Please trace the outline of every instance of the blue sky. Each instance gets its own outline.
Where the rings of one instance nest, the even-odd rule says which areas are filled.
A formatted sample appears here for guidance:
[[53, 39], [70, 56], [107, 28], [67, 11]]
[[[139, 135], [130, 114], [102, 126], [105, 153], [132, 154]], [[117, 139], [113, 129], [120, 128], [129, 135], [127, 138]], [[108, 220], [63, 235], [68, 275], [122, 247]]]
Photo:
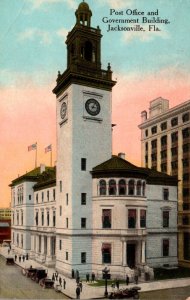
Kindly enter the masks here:
[[[125, 0], [111, 1], [99, 0], [95, 1], [89, 0], [88, 3], [93, 12], [92, 23], [93, 28], [99, 25], [104, 36], [102, 44], [102, 59], [104, 68], [109, 60], [110, 61], [116, 73], [135, 72], [140, 70], [144, 72], [155, 72], [162, 68], [173, 65], [187, 69], [189, 68], [189, 55], [188, 55], [190, 43], [189, 32], [189, 22], [190, 0]], [[40, 72], [40, 81], [48, 80], [50, 69], [53, 75], [59, 69], [63, 72], [66, 66], [66, 48], [64, 42], [68, 30], [73, 27], [75, 20], [74, 12], [78, 5], [82, 1], [46, 0], [0, 0], [0, 9], [1, 15], [0, 22], [1, 32], [0, 36], [1, 40], [0, 52], [1, 72], [13, 72], [10, 80], [13, 81], [18, 72], [29, 74]], [[128, 32], [111, 32], [107, 33], [107, 25], [101, 21], [103, 17], [117, 18], [119, 16], [113, 15], [109, 15], [110, 8], [120, 11], [132, 10], [136, 9], [145, 12], [159, 10], [159, 16], [164, 19], [168, 18], [171, 24], [162, 26], [163, 29], [160, 35], [155, 32], [147, 33], [143, 33], [139, 36]], [[3, 83], [9, 85], [9, 78], [4, 78]], [[125, 15], [121, 18], [137, 18], [137, 16], [127, 16]]]
[[[49, 155], [44, 155], [44, 148], [51, 144], [53, 145], [53, 161], [56, 161], [56, 128], [55, 111], [56, 101], [52, 91], [55, 86], [58, 69], [62, 72], [65, 70], [67, 57], [65, 41], [68, 32], [75, 24], [75, 11], [81, 1], [75, 0], [0, 0], [0, 100], [0, 142], [1, 148], [0, 165], [4, 167], [1, 173], [0, 188], [0, 199], [4, 199], [2, 204], [6, 207], [10, 200], [10, 190], [8, 186], [13, 179], [34, 167], [34, 154], [27, 152], [27, 147], [38, 141], [38, 164], [42, 163], [49, 164]], [[112, 105], [112, 122], [117, 125], [113, 132], [113, 153], [125, 152], [128, 160], [140, 166], [141, 160], [140, 131], [138, 127], [141, 111], [146, 109], [148, 112], [149, 101], [161, 96], [166, 99], [170, 100], [170, 107], [190, 99], [190, 53], [190, 25], [189, 20], [190, 0], [87, 0], [93, 14], [91, 23], [92, 27], [100, 26], [102, 35], [101, 52], [102, 68], [105, 69], [110, 61], [113, 72], [113, 79], [117, 79], [117, 83], [113, 90]], [[146, 32], [122, 31], [107, 32], [108, 25], [102, 21], [103, 17], [114, 19], [119, 17], [115, 15], [110, 16], [110, 9], [114, 9], [118, 12], [123, 11], [124, 15], [118, 18], [139, 18], [135, 15], [125, 15], [126, 10], [144, 11], [145, 15], [149, 12], [154, 12], [158, 9], [160, 18], [169, 20], [171, 24], [158, 26], [162, 30], [158, 32], [149, 32], [146, 24], [142, 25]]]

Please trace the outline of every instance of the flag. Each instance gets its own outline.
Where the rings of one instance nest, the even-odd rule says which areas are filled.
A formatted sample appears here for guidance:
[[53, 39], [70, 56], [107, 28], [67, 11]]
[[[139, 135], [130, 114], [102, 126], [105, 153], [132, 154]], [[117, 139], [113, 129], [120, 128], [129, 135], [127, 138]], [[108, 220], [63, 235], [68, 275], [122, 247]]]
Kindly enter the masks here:
[[37, 149], [37, 143], [33, 144], [29, 146], [28, 147], [28, 151], [35, 150]]
[[52, 145], [51, 144], [49, 145], [45, 148], [45, 153], [50, 152], [48, 151], [52, 151]]

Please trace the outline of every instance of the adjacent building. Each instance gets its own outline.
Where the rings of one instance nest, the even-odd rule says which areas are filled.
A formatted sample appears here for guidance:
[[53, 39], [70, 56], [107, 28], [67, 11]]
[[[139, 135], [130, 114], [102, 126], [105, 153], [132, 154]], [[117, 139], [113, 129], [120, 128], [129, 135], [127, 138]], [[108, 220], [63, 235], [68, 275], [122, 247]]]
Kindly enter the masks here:
[[141, 142], [142, 166], [148, 167], [168, 174], [177, 176], [179, 181], [178, 186], [178, 207], [179, 243], [178, 241], [179, 249], [179, 264], [186, 266], [190, 266], [190, 101], [187, 101], [170, 109], [168, 100], [162, 98], [158, 98], [151, 101], [149, 109], [149, 117], [146, 111], [141, 112], [142, 122], [139, 126], [141, 130]]
[[56, 95], [57, 111], [57, 159], [56, 168], [46, 168], [42, 166], [14, 180], [11, 185], [12, 191], [12, 211], [14, 220], [12, 238], [13, 244], [19, 253], [29, 253], [32, 258], [48, 266], [55, 266], [57, 272], [70, 276], [78, 270], [82, 278], [87, 273], [94, 272], [98, 277], [102, 276], [102, 270], [105, 266], [109, 266], [111, 276], [123, 277], [127, 273], [132, 275], [135, 267], [140, 268], [143, 275], [145, 270], [152, 276], [152, 266], [177, 265], [177, 178], [148, 168], [140, 168], [125, 160], [124, 153], [117, 156], [112, 156], [112, 132], [111, 115], [112, 87], [117, 83], [112, 80], [112, 71], [109, 63], [106, 70], [101, 68], [101, 32], [99, 27], [95, 28], [91, 27], [91, 19], [92, 13], [87, 3], [82, 2], [76, 11], [76, 24], [67, 37], [67, 70], [62, 74], [58, 72], [57, 83], [53, 91]]

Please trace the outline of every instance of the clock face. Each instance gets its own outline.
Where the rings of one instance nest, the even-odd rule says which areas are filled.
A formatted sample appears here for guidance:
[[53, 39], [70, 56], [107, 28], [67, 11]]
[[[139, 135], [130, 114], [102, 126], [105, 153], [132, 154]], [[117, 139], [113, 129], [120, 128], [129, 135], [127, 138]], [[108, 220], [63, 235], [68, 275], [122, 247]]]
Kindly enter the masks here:
[[64, 101], [61, 106], [60, 113], [61, 118], [64, 119], [66, 115], [67, 111], [67, 105]]
[[89, 114], [93, 116], [95, 116], [99, 114], [100, 112], [100, 105], [98, 101], [94, 99], [88, 99], [85, 104], [85, 108], [88, 113]]

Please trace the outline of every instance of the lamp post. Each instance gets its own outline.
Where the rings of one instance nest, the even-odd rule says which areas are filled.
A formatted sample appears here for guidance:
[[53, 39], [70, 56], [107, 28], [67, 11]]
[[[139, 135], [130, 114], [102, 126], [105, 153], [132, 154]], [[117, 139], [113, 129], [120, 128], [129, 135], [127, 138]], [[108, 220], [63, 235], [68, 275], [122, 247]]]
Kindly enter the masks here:
[[105, 283], [105, 289], [104, 296], [107, 297], [108, 297], [107, 284], [107, 278], [108, 280], [107, 276], [110, 270], [106, 267], [102, 270], [103, 275], [104, 273]]

